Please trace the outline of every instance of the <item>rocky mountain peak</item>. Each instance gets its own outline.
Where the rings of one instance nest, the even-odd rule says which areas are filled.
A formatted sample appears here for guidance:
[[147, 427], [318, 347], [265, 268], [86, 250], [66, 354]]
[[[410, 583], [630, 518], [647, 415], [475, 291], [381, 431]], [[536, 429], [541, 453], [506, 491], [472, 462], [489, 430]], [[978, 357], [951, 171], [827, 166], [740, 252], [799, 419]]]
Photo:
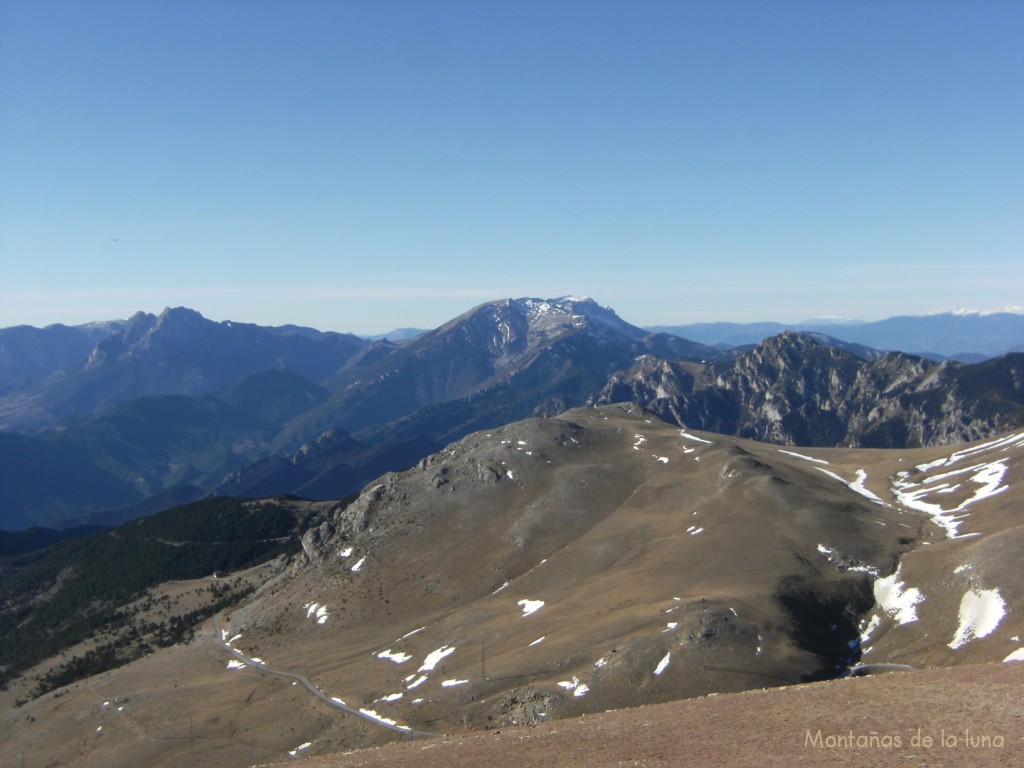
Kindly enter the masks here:
[[520, 298], [514, 302], [524, 310], [532, 327], [539, 330], [553, 327], [566, 326], [577, 328], [592, 326], [597, 328], [606, 327], [631, 335], [644, 334], [641, 330], [625, 322], [611, 309], [600, 305], [589, 297], [566, 296], [554, 299]]
[[515, 299], [509, 298], [482, 304], [426, 335], [435, 339], [460, 339], [487, 351], [489, 355], [498, 360], [539, 348], [563, 337], [583, 332], [589, 332], [602, 337], [612, 333], [631, 340], [646, 337], [646, 332], [621, 320], [612, 310], [601, 306], [589, 298], [567, 297], [548, 299], [526, 297]]
[[177, 307], [173, 308], [165, 308], [156, 319], [156, 321], [150, 333], [194, 333], [203, 331], [218, 324], [208, 319], [197, 311], [184, 307]]

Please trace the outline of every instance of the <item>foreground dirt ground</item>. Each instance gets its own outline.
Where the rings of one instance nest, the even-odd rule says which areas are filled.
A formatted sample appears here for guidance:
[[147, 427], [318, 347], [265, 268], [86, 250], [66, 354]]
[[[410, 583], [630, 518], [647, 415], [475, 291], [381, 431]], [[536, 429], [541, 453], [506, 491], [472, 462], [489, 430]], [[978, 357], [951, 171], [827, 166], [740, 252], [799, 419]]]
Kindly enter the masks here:
[[356, 768], [378, 766], [393, 768], [479, 768], [521, 768], [525, 766], [607, 768], [681, 766], [766, 766], [770, 767], [829, 766], [940, 768], [948, 766], [1024, 766], [1024, 663], [998, 663], [883, 675], [709, 697], [591, 715], [544, 725], [402, 743], [300, 761], [310, 768]]

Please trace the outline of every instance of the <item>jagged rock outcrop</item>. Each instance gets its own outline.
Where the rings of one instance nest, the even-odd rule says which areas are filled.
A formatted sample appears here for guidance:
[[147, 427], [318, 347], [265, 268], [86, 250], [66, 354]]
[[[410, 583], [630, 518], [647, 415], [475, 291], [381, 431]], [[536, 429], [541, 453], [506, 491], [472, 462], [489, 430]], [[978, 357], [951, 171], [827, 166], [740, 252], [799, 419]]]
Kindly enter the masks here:
[[901, 353], [889, 353], [868, 361], [804, 333], [787, 332], [769, 339], [733, 361], [702, 365], [641, 358], [629, 370], [616, 374], [592, 403], [603, 404], [630, 399], [672, 423], [781, 444], [863, 447], [908, 447], [946, 444], [982, 438], [1024, 424], [1024, 355], [1015, 354], [970, 366], [950, 361], [940, 363]]
[[380, 478], [379, 482], [364, 490], [350, 505], [339, 504], [329, 518], [316, 527], [308, 530], [302, 538], [303, 551], [310, 562], [319, 563], [360, 535], [372, 528], [381, 511], [386, 510], [393, 513], [406, 495], [397, 482], [397, 476], [392, 473]]

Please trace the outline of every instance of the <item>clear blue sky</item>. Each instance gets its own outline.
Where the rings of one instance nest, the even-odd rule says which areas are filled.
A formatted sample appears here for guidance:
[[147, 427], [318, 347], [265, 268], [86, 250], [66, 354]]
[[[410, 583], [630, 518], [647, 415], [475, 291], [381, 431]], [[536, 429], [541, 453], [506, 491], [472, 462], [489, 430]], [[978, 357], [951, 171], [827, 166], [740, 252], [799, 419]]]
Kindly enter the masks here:
[[721, 320], [797, 320], [828, 315], [869, 319], [966, 307], [989, 309], [1024, 304], [1024, 8], [1022, 2], [393, 2], [4, 0], [0, 5], [0, 325], [78, 323], [185, 304], [212, 318], [370, 333], [402, 326], [433, 327], [485, 300], [511, 296], [589, 295], [639, 325]]

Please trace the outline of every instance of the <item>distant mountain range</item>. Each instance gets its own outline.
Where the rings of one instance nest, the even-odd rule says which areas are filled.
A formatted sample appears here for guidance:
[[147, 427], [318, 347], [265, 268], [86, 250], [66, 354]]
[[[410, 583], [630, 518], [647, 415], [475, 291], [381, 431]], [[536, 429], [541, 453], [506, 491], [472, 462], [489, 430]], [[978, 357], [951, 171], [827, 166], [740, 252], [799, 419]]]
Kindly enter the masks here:
[[[976, 365], [935, 361], [816, 334], [785, 333], [753, 346], [725, 348], [635, 327], [590, 299], [505, 299], [480, 305], [436, 329], [397, 341], [368, 339], [292, 326], [272, 328], [208, 320], [190, 309], [168, 309], [159, 316], [139, 314], [119, 324], [0, 330], [0, 466], [0, 528], [118, 521], [159, 507], [156, 499], [183, 501], [209, 494], [253, 496], [294, 493], [314, 498], [337, 498], [355, 491], [383, 472], [406, 467], [464, 435], [532, 416], [549, 416], [586, 403], [635, 402], [678, 424], [789, 444], [899, 446], [930, 445], [973, 439], [1024, 424], [1024, 354], [1011, 354]], [[972, 324], [977, 318], [935, 316], [928, 321]]]
[[[89, 415], [111, 405], [153, 395], [199, 395], [267, 370], [285, 370], [314, 381], [327, 377], [369, 342], [349, 334], [326, 333], [296, 326], [270, 328], [248, 324], [210, 321], [191, 309], [167, 309], [158, 316], [140, 313], [121, 323], [89, 325], [73, 329], [54, 325], [32, 335], [22, 328], [0, 330], [0, 428], [21, 429], [48, 426], [73, 417]], [[92, 339], [98, 339], [86, 352], [82, 351]], [[10, 336], [21, 343], [8, 342]]]
[[823, 334], [839, 339], [885, 351], [900, 351], [938, 359], [954, 359], [964, 362], [973, 362], [1014, 352], [1024, 351], [1024, 314], [1010, 313], [947, 312], [920, 316], [898, 316], [874, 322], [856, 322], [837, 324], [814, 322], [795, 324], [764, 322], [743, 324], [723, 322], [651, 327], [651, 331], [671, 333], [706, 344], [729, 348], [758, 343], [768, 337], [792, 330]]

